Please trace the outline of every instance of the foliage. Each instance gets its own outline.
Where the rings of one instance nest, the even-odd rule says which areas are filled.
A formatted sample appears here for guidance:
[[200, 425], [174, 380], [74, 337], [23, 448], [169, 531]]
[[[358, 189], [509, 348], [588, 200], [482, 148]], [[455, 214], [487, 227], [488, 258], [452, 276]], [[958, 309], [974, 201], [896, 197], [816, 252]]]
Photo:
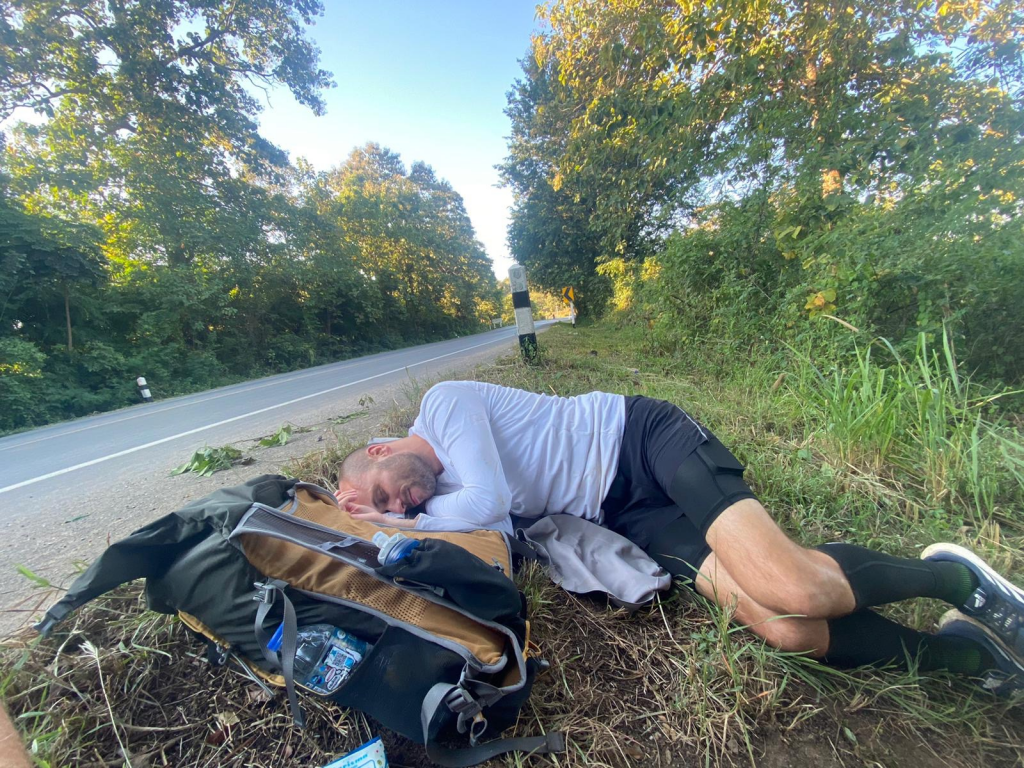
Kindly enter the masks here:
[[[508, 107], [514, 125], [504, 174], [517, 196], [512, 231], [530, 234], [510, 241], [553, 269], [567, 258], [543, 233], [569, 231], [595, 267], [620, 259], [626, 264], [652, 260], [647, 286], [629, 286], [643, 316], [664, 326], [664, 342], [675, 349], [671, 328], [690, 336], [695, 326], [727, 325], [740, 345], [765, 334], [830, 336], [818, 326], [832, 316], [912, 350], [919, 330], [936, 340], [946, 328], [964, 365], [1010, 381], [1024, 376], [1024, 344], [1012, 330], [1024, 320], [1024, 246], [1021, 229], [1024, 188], [1024, 69], [1021, 4], [903, 0], [840, 5], [829, 3], [626, 0], [598, 4], [579, 0], [558, 0], [542, 11], [550, 29], [536, 38]], [[692, 295], [708, 288], [715, 294], [706, 300]], [[705, 313], [712, 309], [728, 316], [716, 321]]]
[[290, 438], [292, 433], [292, 426], [287, 424], [281, 426], [273, 435], [263, 438], [258, 441], [258, 445], [262, 447], [274, 447], [286, 445]]
[[[975, 386], [959, 369], [948, 334], [943, 336], [941, 350], [930, 349], [926, 333], [921, 333], [912, 359], [904, 359], [883, 339], [864, 349], [856, 349], [851, 366], [824, 371], [805, 355], [795, 357], [795, 375], [789, 386], [807, 419], [807, 435], [838, 465], [862, 467], [878, 475], [895, 468], [917, 489], [925, 509], [947, 508], [958, 518], [981, 530], [992, 523], [1000, 508], [1024, 496], [1024, 442], [1017, 431], [986, 413], [992, 403], [1009, 393], [992, 393]], [[895, 358], [884, 365], [877, 360], [879, 356]]]
[[528, 76], [509, 95], [509, 107], [506, 111], [512, 122], [510, 156], [500, 168], [503, 182], [513, 190], [514, 204], [511, 214], [508, 241], [513, 258], [526, 267], [531, 282], [550, 292], [559, 292], [563, 286], [573, 285], [577, 294], [577, 306], [581, 314], [600, 314], [609, 296], [609, 282], [595, 272], [601, 252], [599, 238], [590, 225], [594, 201], [580, 195], [574, 196], [552, 184], [550, 179], [557, 174], [557, 160], [564, 152], [565, 121], [560, 116], [561, 104], [549, 69], [539, 68], [531, 58], [523, 64]]
[[193, 453], [189, 460], [173, 470], [170, 474], [175, 475], [193, 471], [201, 477], [212, 475], [216, 472], [231, 468], [235, 463], [244, 462], [242, 451], [232, 446], [212, 447], [206, 446]]
[[[160, 397], [481, 329], [501, 303], [487, 258], [475, 236], [460, 195], [423, 162], [406, 169], [397, 153], [371, 143], [318, 174], [302, 159], [294, 162], [258, 134], [259, 89], [281, 85], [317, 115], [323, 111], [322, 91], [332, 84], [303, 28], [323, 12], [318, 0], [173, 0], [158, 4], [14, 0], [0, 15], [0, 117], [12, 116], [0, 166], [0, 357], [13, 374], [0, 378], [0, 432], [131, 404], [137, 400], [133, 379], [144, 374]], [[43, 122], [16, 122], [33, 109]]]

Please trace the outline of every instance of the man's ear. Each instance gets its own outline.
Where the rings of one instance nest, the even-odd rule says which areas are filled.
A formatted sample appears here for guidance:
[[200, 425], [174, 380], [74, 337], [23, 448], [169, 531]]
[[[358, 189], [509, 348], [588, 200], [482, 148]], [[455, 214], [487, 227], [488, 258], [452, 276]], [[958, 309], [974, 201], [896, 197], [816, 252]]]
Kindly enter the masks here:
[[368, 446], [367, 449], [367, 455], [374, 459], [379, 459], [392, 455], [392, 448], [386, 443], [376, 443]]

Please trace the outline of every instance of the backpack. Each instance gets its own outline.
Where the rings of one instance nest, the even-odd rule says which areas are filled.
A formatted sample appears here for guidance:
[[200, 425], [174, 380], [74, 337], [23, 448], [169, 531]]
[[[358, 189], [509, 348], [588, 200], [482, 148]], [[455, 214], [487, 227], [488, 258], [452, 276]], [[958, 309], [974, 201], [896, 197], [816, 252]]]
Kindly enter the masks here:
[[[297, 688], [309, 695], [322, 695], [295, 683], [293, 676], [297, 627], [329, 623], [373, 645], [347, 679], [327, 698], [370, 715], [387, 727], [425, 746], [429, 758], [442, 766], [471, 766], [508, 751], [561, 752], [565, 746], [558, 732], [536, 737], [490, 740], [512, 724], [529, 695], [536, 674], [548, 664], [532, 656], [524, 599], [512, 580], [512, 551], [509, 539], [496, 530], [459, 533], [401, 530], [422, 543], [399, 562], [381, 567], [371, 536], [382, 527], [352, 518], [326, 489], [280, 476], [264, 475], [233, 488], [224, 488], [146, 526], [110, 546], [73, 584], [36, 627], [44, 636], [74, 609], [126, 582], [143, 577], [148, 607], [178, 617], [207, 642], [211, 661], [223, 663], [231, 656], [264, 680], [286, 688], [293, 717], [302, 726]], [[437, 743], [459, 734], [468, 735], [469, 747], [449, 748]], [[279, 625], [283, 631], [278, 653], [267, 647], [272, 633]]]

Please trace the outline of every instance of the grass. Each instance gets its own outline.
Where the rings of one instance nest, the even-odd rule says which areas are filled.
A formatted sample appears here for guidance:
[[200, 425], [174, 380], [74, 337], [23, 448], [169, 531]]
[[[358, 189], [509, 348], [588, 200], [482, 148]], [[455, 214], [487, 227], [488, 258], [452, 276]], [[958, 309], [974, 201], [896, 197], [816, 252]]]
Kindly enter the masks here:
[[[597, 389], [669, 399], [692, 411], [747, 463], [752, 484], [783, 527], [807, 545], [840, 538], [911, 556], [933, 540], [952, 540], [971, 546], [1022, 583], [1022, 445], [1011, 414], [995, 411], [1000, 402], [959, 375], [951, 349], [921, 347], [915, 360], [898, 360], [882, 341], [862, 348], [847, 369], [821, 371], [805, 351], [726, 366], [708, 356], [666, 357], [654, 354], [642, 329], [578, 328], [558, 327], [541, 336], [541, 360], [531, 367], [512, 357], [477, 372], [480, 379], [568, 396]], [[903, 672], [839, 672], [797, 655], [777, 652], [730, 623], [730, 614], [678, 590], [633, 615], [558, 589], [534, 566], [517, 576], [530, 608], [533, 637], [552, 664], [523, 710], [517, 735], [559, 729], [568, 735], [569, 752], [557, 759], [509, 757], [503, 764], [576, 766], [881, 765], [1011, 766], [1024, 764], [1022, 708], [990, 699], [962, 680]], [[0, 692], [42, 765], [321, 765], [381, 730], [359, 714], [315, 705], [306, 732], [292, 730], [281, 693], [274, 700], [238, 671], [210, 668], [178, 621], [147, 612], [137, 587], [127, 587], [77, 613], [54, 640], [7, 643]], [[333, 486], [337, 460], [362, 441], [337, 439], [285, 468], [289, 474]], [[366, 421], [364, 436], [404, 434], [429, 382], [410, 382], [405, 396], [379, 425]], [[941, 607], [930, 600], [896, 606], [894, 615], [918, 628], [930, 628]], [[388, 756], [395, 765], [426, 765], [420, 749], [385, 731]]]

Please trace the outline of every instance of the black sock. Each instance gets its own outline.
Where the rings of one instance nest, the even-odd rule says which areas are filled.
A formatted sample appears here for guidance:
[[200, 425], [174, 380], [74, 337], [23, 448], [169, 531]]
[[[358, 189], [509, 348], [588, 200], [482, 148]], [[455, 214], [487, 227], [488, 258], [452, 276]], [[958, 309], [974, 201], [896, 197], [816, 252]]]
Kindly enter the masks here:
[[962, 564], [946, 561], [929, 561], [896, 557], [855, 545], [840, 543], [829, 543], [816, 548], [834, 559], [848, 580], [855, 597], [857, 609], [886, 604], [914, 597], [928, 597], [942, 600], [958, 608], [964, 604], [978, 585], [978, 581], [971, 570]]
[[965, 638], [934, 635], [907, 628], [867, 609], [828, 622], [830, 636], [828, 650], [822, 660], [829, 665], [842, 668], [893, 665], [906, 670], [908, 658], [914, 661], [919, 671], [942, 670], [975, 676], [987, 670], [996, 668], [995, 659], [983, 647]]

